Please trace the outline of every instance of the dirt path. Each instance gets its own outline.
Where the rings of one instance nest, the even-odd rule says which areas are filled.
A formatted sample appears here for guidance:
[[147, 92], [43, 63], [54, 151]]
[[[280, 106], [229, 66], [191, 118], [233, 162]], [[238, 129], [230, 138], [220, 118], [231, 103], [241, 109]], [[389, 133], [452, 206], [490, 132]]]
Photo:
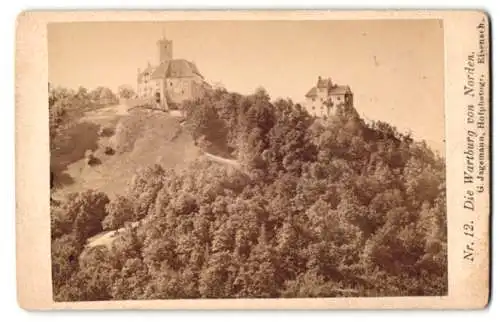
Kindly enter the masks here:
[[217, 156], [207, 152], [204, 152], [204, 154], [208, 159], [216, 162], [222, 164], [229, 165], [236, 168], [241, 170], [242, 168], [241, 164], [237, 161], [233, 159], [229, 159]]
[[[101, 246], [111, 247], [113, 241], [121, 234], [126, 231], [126, 227], [123, 227], [116, 230], [103, 232], [87, 239], [87, 243], [86, 247], [88, 248], [92, 248], [96, 247]], [[131, 223], [132, 228], [137, 228], [140, 223], [140, 221], [136, 222]]]

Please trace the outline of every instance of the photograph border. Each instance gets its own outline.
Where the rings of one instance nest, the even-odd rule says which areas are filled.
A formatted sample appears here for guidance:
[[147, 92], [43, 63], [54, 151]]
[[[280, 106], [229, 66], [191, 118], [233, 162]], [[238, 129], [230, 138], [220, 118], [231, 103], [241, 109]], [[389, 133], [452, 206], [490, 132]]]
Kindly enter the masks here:
[[[489, 69], [489, 19], [486, 13], [481, 11], [207, 11], [75, 11], [59, 12], [27, 11], [20, 14], [17, 22], [16, 53], [16, 235], [18, 302], [24, 309], [382, 309], [423, 308], [434, 309], [457, 308], [484, 308], [489, 300], [489, 245], [490, 203], [489, 168], [486, 176], [485, 193], [476, 196], [474, 212], [464, 209], [464, 160], [463, 156], [466, 137], [465, 121], [468, 101], [463, 92], [465, 60], [469, 52], [477, 49], [478, 33], [476, 26], [482, 22], [487, 26], [488, 58], [483, 70], [478, 70], [487, 75], [486, 111], [490, 110]], [[127, 22], [138, 21], [225, 20], [372, 20], [377, 19], [442, 19], [444, 28], [445, 56], [445, 95], [446, 181], [448, 232], [448, 296], [424, 297], [334, 298], [300, 299], [247, 299], [145, 300], [90, 302], [54, 302], [52, 298], [51, 265], [50, 261], [49, 172], [39, 169], [49, 169], [49, 131], [46, 120], [48, 120], [47, 97], [48, 62], [47, 55], [47, 24], [57, 22], [90, 21], [118, 21]], [[474, 262], [464, 260], [464, 250], [468, 242], [464, 235], [464, 225], [470, 221], [474, 221]], [[487, 159], [489, 163], [489, 123], [489, 114], [486, 128], [488, 143]]]

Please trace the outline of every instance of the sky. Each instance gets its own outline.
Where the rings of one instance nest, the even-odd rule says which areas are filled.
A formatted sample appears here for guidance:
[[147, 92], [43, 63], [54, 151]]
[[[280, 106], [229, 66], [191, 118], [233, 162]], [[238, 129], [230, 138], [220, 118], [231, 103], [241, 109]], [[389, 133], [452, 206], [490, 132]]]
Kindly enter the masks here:
[[302, 102], [307, 91], [314, 86], [319, 76], [332, 78], [333, 83], [349, 85], [354, 94], [354, 105], [362, 117], [368, 120], [380, 120], [390, 123], [403, 132], [411, 131], [416, 139], [424, 139], [435, 149], [442, 153], [444, 146], [444, 41], [442, 25], [439, 20], [408, 20], [249, 21], [183, 21], [161, 22], [87, 22], [49, 24], [48, 31], [49, 82], [54, 85], [72, 88], [106, 86], [114, 90], [125, 83], [135, 87], [138, 68], [145, 68], [149, 62], [154, 65], [158, 63], [158, 52], [156, 41], [163, 36], [173, 41], [173, 57], [193, 61], [208, 82], [225, 86], [228, 90], [248, 94], [262, 85], [273, 99], [280, 97]]

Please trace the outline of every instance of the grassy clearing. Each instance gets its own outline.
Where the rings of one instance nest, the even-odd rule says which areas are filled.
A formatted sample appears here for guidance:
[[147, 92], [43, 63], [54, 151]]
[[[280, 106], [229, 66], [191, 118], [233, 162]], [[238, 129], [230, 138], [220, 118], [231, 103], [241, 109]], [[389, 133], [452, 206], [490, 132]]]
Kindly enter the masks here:
[[[165, 168], [181, 169], [190, 161], [198, 157], [200, 153], [194, 144], [189, 134], [182, 130], [178, 119], [162, 112], [136, 111], [126, 114], [122, 110], [102, 109], [95, 113], [88, 113], [73, 130], [72, 134], [64, 147], [52, 155], [52, 164], [59, 169], [57, 181], [58, 187], [54, 195], [57, 200], [68, 193], [94, 189], [104, 192], [111, 198], [124, 192], [128, 183], [138, 168], [158, 163]], [[92, 150], [95, 157], [100, 160], [100, 165], [90, 166], [86, 164], [84, 156], [86, 150]], [[114, 127], [114, 135], [109, 137], [98, 135], [98, 130], [103, 127]], [[109, 145], [117, 151], [112, 155], [108, 155], [103, 152]]]

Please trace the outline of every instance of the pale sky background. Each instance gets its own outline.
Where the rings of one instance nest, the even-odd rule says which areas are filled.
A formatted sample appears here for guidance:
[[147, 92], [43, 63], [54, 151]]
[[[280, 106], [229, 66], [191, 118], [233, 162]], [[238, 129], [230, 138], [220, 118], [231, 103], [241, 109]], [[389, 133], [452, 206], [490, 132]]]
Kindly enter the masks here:
[[318, 76], [331, 77], [334, 83], [349, 85], [354, 93], [354, 104], [361, 116], [370, 120], [381, 120], [393, 124], [401, 131], [411, 130], [416, 138], [428, 141], [433, 148], [442, 152], [444, 147], [444, 50], [442, 24], [437, 20], [390, 20], [356, 21], [191, 21], [151, 23], [145, 22], [62, 23], [49, 25], [48, 36], [49, 81], [53, 84], [73, 88], [84, 86], [90, 89], [104, 85], [116, 91], [119, 85], [130, 83], [135, 89], [137, 69], [159, 62], [156, 41], [164, 35], [173, 41], [173, 57], [193, 61], [209, 83], [222, 83], [228, 90], [248, 94], [263, 85], [272, 97], [289, 97], [298, 102], [303, 101], [305, 93], [316, 83]]

